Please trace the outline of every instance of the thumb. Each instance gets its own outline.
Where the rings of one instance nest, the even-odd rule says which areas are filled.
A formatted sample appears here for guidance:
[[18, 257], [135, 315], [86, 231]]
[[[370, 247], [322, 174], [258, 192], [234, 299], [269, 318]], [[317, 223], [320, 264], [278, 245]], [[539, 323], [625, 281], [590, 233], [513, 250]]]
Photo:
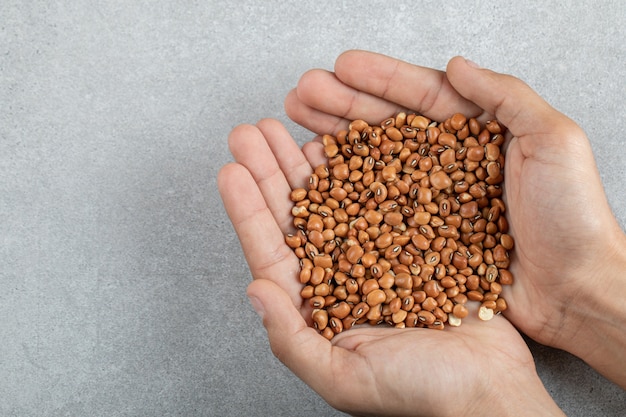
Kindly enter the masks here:
[[330, 363], [332, 346], [330, 342], [306, 324], [302, 316], [287, 293], [275, 283], [267, 279], [257, 279], [249, 284], [247, 294], [253, 307], [262, 318], [267, 331], [271, 349], [276, 357], [301, 379], [317, 392], [323, 394], [325, 388], [332, 379], [332, 375]]
[[502, 74], [486, 69], [480, 68], [472, 62], [460, 57], [455, 57], [448, 62], [447, 71], [448, 80], [459, 94], [478, 105], [487, 113], [506, 126], [513, 135], [519, 138], [526, 136], [533, 137], [566, 133], [571, 133], [572, 129], [579, 130], [578, 126], [570, 119], [552, 107], [523, 81], [510, 75]]

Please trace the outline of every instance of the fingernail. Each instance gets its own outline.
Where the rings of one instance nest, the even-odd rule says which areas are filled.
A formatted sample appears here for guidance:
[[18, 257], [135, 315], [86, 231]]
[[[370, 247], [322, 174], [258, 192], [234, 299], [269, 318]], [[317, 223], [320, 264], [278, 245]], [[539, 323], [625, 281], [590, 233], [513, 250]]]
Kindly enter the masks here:
[[249, 297], [250, 302], [252, 306], [258, 315], [262, 318], [264, 317], [265, 311], [264, 307], [260, 300], [256, 297]]
[[467, 65], [473, 68], [480, 69], [481, 67], [479, 65], [472, 61], [466, 58], [465, 59]]

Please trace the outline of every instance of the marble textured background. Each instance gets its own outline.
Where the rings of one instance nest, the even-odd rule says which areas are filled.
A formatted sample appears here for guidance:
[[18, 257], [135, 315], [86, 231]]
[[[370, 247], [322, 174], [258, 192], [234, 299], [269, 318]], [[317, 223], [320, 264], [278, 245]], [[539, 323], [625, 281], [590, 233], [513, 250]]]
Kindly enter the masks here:
[[[244, 296], [250, 274], [216, 189], [216, 173], [230, 159], [225, 138], [234, 125], [270, 116], [283, 121], [301, 144], [312, 136], [284, 116], [283, 99], [305, 70], [315, 67], [331, 69], [335, 58], [345, 49], [358, 48], [380, 52], [426, 66], [443, 68], [450, 57], [461, 53], [484, 66], [523, 78], [553, 105], [579, 122], [589, 135], [610, 203], [622, 225], [626, 224], [626, 163], [623, 150], [626, 113], [626, 2], [505, 1], [395, 1], [155, 1], [4, 1], [0, 6], [0, 416], [339, 416], [272, 356], [261, 324]], [[530, 342], [540, 375], [552, 395], [569, 416], [624, 416], [626, 393], [568, 354]]]

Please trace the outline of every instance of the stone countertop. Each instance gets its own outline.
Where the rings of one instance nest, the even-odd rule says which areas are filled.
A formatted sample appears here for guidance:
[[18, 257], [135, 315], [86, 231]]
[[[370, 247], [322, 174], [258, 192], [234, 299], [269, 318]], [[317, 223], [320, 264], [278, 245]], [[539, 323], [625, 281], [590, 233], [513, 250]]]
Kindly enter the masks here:
[[[620, 1], [563, 3], [559, 1], [477, 2], [291, 1], [25, 2], [6, 0], [0, 7], [0, 399], [1, 416], [139, 416], [164, 415], [199, 416], [341, 416], [294, 376], [271, 354], [265, 332], [244, 295], [250, 275], [215, 186], [218, 168], [232, 160], [225, 139], [234, 125], [272, 116], [284, 122], [301, 145], [313, 136], [286, 118], [282, 100], [304, 71], [314, 67], [332, 69], [335, 58], [347, 48], [369, 49], [429, 67], [443, 68], [451, 56], [461, 54], [486, 67], [520, 76], [553, 105], [577, 121], [589, 135], [609, 201], [622, 226], [626, 221], [626, 161], [622, 155], [626, 115], [626, 3]], [[550, 393], [570, 417], [625, 416], [626, 394], [573, 356], [529, 341], [540, 375]]]

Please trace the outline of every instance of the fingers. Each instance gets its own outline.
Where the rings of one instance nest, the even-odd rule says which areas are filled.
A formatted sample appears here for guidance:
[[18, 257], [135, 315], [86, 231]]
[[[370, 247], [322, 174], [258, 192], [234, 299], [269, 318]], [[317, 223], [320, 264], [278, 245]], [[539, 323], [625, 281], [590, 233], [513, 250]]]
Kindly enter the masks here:
[[[435, 120], [443, 120], [457, 111], [469, 115], [476, 115], [481, 111], [478, 107], [458, 94], [449, 83], [444, 72], [407, 63], [384, 55], [362, 51], [354, 50], [345, 52], [336, 60], [335, 71], [337, 78], [343, 83], [355, 89], [380, 98], [404, 108], [410, 109], [423, 114]], [[358, 109], [356, 103], [353, 108]]]
[[285, 111], [288, 117], [305, 128], [320, 135], [327, 134], [336, 134], [339, 130], [347, 128], [349, 121], [340, 116], [329, 114], [311, 107], [299, 98], [297, 89], [293, 89], [287, 95], [284, 104]]
[[328, 401], [333, 403], [333, 397], [339, 395], [339, 390], [346, 390], [351, 384], [347, 380], [351, 372], [350, 359], [350, 354], [342, 349], [333, 348], [332, 344], [312, 328], [308, 327], [288, 296], [282, 289], [272, 282], [267, 280], [258, 280], [251, 283], [248, 288], [248, 294], [253, 304], [263, 319], [273, 353], [282, 362], [295, 374]]
[[312, 167], [316, 167], [322, 164], [328, 164], [328, 159], [324, 153], [324, 147], [322, 143], [316, 140], [314, 140], [303, 144], [302, 151], [305, 155], [307, 159], [310, 163]]
[[[338, 130], [346, 128], [349, 122], [355, 119], [363, 119], [372, 124], [379, 123], [384, 119], [404, 109], [399, 105], [351, 87], [345, 84], [332, 73], [324, 70], [314, 69], [304, 74], [299, 81], [297, 87], [294, 91], [296, 103], [300, 103], [295, 110], [290, 106], [286, 106], [287, 114], [293, 118], [298, 118], [298, 123], [305, 123], [307, 128], [321, 134], [328, 133], [335, 134]], [[298, 110], [301, 114], [295, 114]]]
[[[508, 128], [511, 133], [518, 138], [527, 137], [541, 140], [536, 144], [559, 145], [554, 140], [570, 139], [573, 132], [577, 134], [580, 130], [576, 124], [564, 115], [553, 108], [526, 84], [522, 81], [510, 75], [500, 74], [487, 69], [482, 69], [460, 57], [454, 57], [447, 66], [447, 76], [452, 86], [465, 98], [475, 103], [487, 112], [495, 117]], [[545, 136], [551, 136], [551, 141], [545, 144]]]
[[265, 198], [251, 174], [243, 165], [232, 163], [221, 168], [218, 177], [218, 187], [226, 210], [237, 233], [252, 274], [255, 279], [268, 279], [273, 281], [284, 289], [291, 299], [292, 304], [299, 306], [303, 303], [300, 292], [301, 285], [297, 278], [300, 268], [298, 259], [293, 252], [285, 243], [283, 233], [276, 221], [274, 215], [268, 207]]
[[296, 188], [305, 186], [312, 171], [312, 166], [284, 126], [276, 120], [272, 119], [263, 119], [256, 124], [263, 135], [271, 150], [280, 169], [284, 175], [291, 188]]
[[302, 187], [313, 170], [304, 155], [280, 123], [270, 120], [262, 120], [257, 126], [247, 125], [237, 126], [231, 133], [228, 138], [230, 150], [237, 162], [246, 167], [254, 179], [269, 208], [284, 234], [292, 229], [292, 219], [290, 211], [292, 204], [289, 198], [290, 188]]
[[339, 56], [335, 65], [335, 73], [322, 70], [311, 70], [303, 75], [296, 89], [289, 94], [285, 102], [286, 113], [297, 123], [319, 134], [328, 133], [335, 134], [338, 130], [346, 128], [349, 121], [356, 119], [365, 119], [369, 124], [378, 123], [384, 119], [400, 111], [416, 111], [436, 120], [443, 120], [455, 112], [461, 112], [468, 115], [476, 115], [481, 112], [478, 107], [458, 94], [451, 86], [444, 72], [414, 65], [379, 54], [362, 51], [348, 51]]
[[288, 187], [296, 188], [304, 186], [307, 178], [312, 172], [311, 166], [306, 159], [295, 142], [282, 124], [276, 120], [268, 119], [263, 119], [255, 125], [241, 125], [234, 128], [228, 138], [230, 151], [238, 162], [246, 166], [257, 180], [263, 181], [276, 175], [285, 177], [283, 183]]

